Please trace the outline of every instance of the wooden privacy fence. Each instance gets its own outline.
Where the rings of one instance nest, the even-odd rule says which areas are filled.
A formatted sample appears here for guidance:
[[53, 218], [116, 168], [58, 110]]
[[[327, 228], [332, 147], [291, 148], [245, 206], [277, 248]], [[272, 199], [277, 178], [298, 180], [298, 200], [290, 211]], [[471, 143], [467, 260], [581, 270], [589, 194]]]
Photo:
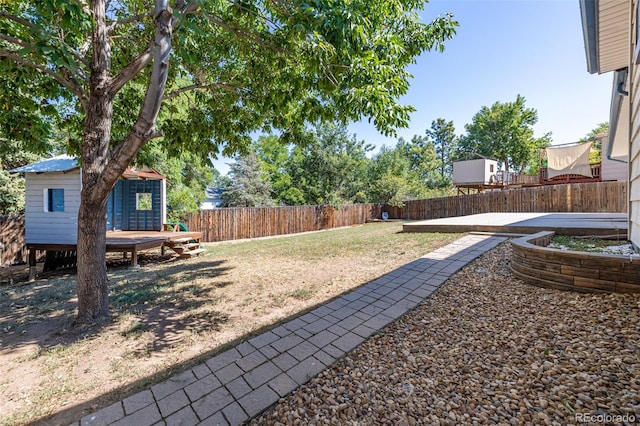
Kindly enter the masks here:
[[627, 213], [628, 195], [626, 182], [600, 182], [563, 185], [552, 185], [496, 191], [467, 195], [407, 201], [405, 207], [401, 208], [386, 206], [390, 218], [399, 219], [430, 219], [496, 212], [596, 212]]
[[[328, 206], [305, 206], [215, 209], [187, 215], [185, 223], [191, 231], [203, 232], [203, 241], [209, 242], [289, 234], [362, 224], [373, 219], [380, 219], [383, 211], [389, 212], [389, 219], [429, 219], [495, 212], [602, 212], [627, 213], [628, 198], [627, 185], [624, 181], [576, 184], [544, 186], [489, 192], [478, 194], [408, 201], [405, 207], [399, 208], [374, 204], [364, 204], [346, 205], [339, 209]], [[24, 236], [24, 217], [0, 216], [0, 265], [26, 260], [26, 251]]]
[[3, 265], [24, 260], [26, 253], [24, 223], [24, 217], [8, 216], [0, 216], [0, 265]]
[[208, 210], [186, 215], [184, 222], [189, 230], [203, 233], [203, 241], [208, 242], [281, 235], [320, 230], [353, 225], [362, 224], [373, 218], [381, 218], [383, 205], [379, 204], [357, 204], [344, 206], [338, 209], [328, 205], [245, 208], [231, 208]]

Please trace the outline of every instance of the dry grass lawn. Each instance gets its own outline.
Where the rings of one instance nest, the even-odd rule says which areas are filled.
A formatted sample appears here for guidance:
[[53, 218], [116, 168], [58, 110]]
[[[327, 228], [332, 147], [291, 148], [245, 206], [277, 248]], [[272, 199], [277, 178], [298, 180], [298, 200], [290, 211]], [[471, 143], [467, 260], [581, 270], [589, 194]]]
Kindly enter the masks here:
[[402, 234], [400, 223], [377, 223], [337, 230], [276, 238], [209, 245], [203, 256], [188, 260], [148, 253], [141, 269], [110, 268], [109, 274], [112, 320], [104, 325], [76, 330], [70, 326], [75, 314], [75, 276], [58, 273], [30, 283], [22, 281], [23, 273], [5, 267], [0, 278], [0, 425], [27, 424], [49, 418], [48, 424], [66, 424], [203, 360], [248, 336], [367, 282], [456, 239], [456, 234]]

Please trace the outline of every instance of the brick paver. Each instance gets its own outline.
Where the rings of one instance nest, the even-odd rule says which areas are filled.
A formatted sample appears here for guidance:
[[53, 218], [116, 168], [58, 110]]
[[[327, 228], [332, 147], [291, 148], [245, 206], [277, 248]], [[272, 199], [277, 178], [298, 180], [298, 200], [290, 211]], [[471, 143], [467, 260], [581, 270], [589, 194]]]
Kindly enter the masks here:
[[503, 242], [506, 238], [477, 235], [469, 235], [411, 262], [351, 292], [288, 322], [238, 345], [191, 369], [117, 403], [84, 417], [73, 425], [152, 425], [156, 424], [177, 425], [239, 425], [258, 414], [309, 380], [374, 334], [415, 307], [440, 287], [451, 275], [482, 254]]

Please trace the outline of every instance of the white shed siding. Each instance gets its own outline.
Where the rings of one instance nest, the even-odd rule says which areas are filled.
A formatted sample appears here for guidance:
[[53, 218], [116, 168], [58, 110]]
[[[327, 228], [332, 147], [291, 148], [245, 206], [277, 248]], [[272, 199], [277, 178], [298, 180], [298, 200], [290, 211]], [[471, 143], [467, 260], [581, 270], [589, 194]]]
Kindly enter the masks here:
[[[485, 159], [475, 159], [477, 160], [472, 160], [456, 162], [453, 163], [453, 179], [454, 185], [489, 184], [492, 176], [497, 172], [497, 161]], [[491, 166], [493, 166], [493, 171], [491, 171]]]
[[[630, 65], [630, 73], [631, 79], [630, 90], [630, 94], [632, 102], [630, 122], [630, 142], [631, 146], [630, 153], [629, 196], [629, 230], [630, 238], [636, 247], [640, 247], [640, 70], [633, 59]], [[631, 13], [632, 25], [632, 29], [631, 33], [633, 38], [630, 48], [629, 57], [633, 57], [635, 53], [635, 46], [639, 43], [635, 38], [637, 22], [635, 13]], [[631, 10], [635, 12], [638, 2], [633, 0]]]
[[[77, 244], [77, 220], [80, 203], [81, 180], [79, 169], [65, 173], [26, 173], [25, 179], [26, 193], [25, 229], [26, 243]], [[44, 191], [50, 188], [59, 188], [64, 189], [64, 212], [45, 212], [45, 203]]]

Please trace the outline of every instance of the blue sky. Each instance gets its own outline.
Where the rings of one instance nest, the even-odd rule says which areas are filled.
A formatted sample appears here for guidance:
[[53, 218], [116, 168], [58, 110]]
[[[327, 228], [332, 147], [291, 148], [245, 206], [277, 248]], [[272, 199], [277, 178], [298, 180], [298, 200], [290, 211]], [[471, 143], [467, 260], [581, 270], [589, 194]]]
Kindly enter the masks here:
[[[414, 75], [409, 92], [400, 101], [416, 107], [409, 128], [398, 130], [398, 136], [409, 140], [414, 134], [423, 135], [433, 120], [440, 117], [454, 122], [457, 134], [464, 134], [464, 127], [483, 106], [489, 106], [497, 101], [504, 102], [514, 101], [519, 93], [526, 98], [526, 106], [538, 110], [539, 121], [535, 128], [537, 137], [551, 131], [554, 144], [567, 143], [577, 141], [600, 123], [608, 120], [612, 75], [591, 75], [587, 71], [578, 0], [431, 0], [421, 14], [426, 23], [438, 15], [451, 12], [460, 25], [454, 38], [446, 42], [444, 53], [428, 52], [422, 55], [409, 70]], [[374, 126], [364, 120], [349, 126], [350, 132], [376, 146], [395, 145], [397, 138], [385, 138], [375, 130]], [[228, 159], [216, 161], [216, 167], [224, 174], [227, 170]]]

